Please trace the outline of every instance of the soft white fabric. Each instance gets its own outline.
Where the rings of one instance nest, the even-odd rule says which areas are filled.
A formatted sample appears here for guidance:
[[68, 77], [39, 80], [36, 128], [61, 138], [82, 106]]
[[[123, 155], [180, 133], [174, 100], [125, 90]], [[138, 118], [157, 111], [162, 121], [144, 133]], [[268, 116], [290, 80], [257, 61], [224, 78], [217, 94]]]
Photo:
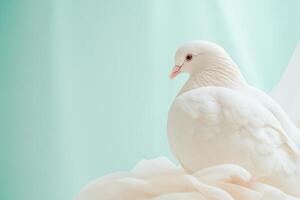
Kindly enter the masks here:
[[271, 94], [275, 100], [279, 102], [292, 119], [294, 120], [296, 124], [300, 127], [300, 77], [299, 79], [300, 71], [300, 44], [298, 44], [298, 46], [295, 51], [288, 66], [285, 71], [285, 72], [280, 81], [272, 92]]
[[257, 182], [252, 182], [252, 177], [250, 173], [244, 169], [236, 165], [223, 165], [215, 166], [200, 170], [193, 174], [189, 174], [183, 169], [174, 165], [170, 161], [165, 158], [158, 158], [151, 160], [146, 160], [139, 162], [135, 168], [129, 172], [120, 172], [105, 176], [89, 184], [80, 194], [76, 199], [79, 200], [297, 200], [297, 198], [287, 195], [281, 191], [269, 185]]

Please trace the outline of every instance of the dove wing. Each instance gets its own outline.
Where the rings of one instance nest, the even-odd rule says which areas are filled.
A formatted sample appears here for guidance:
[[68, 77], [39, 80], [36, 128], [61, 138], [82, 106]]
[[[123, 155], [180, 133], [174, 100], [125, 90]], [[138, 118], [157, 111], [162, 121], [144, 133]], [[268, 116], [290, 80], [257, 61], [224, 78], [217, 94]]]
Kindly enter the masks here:
[[270, 175], [276, 169], [281, 168], [285, 170], [285, 173], [294, 173], [296, 167], [295, 163], [291, 162], [290, 158], [299, 157], [298, 149], [283, 130], [280, 123], [267, 108], [258, 101], [234, 90], [218, 87], [205, 87], [198, 89], [192, 90], [177, 97], [170, 110], [168, 125], [168, 131], [171, 147], [178, 158], [184, 163], [186, 168], [192, 171], [205, 167], [217, 164], [229, 163], [238, 164], [244, 167], [257, 177]]

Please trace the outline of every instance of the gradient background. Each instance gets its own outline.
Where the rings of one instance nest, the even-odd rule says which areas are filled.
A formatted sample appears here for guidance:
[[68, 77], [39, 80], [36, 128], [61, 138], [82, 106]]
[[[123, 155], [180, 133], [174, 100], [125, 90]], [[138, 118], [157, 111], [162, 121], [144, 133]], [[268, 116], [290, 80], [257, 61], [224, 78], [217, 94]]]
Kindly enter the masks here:
[[300, 38], [300, 1], [296, 0], [230, 0], [226, 1], [206, 0], [112, 0], [108, 1], [94, 0], [0, 0], [0, 85], [1, 89], [0, 106], [0, 153], [1, 157], [0, 180], [0, 200], [40, 200], [73, 199], [83, 186], [93, 179], [110, 172], [131, 169], [141, 158], [153, 158], [159, 156], [166, 156], [172, 159], [166, 136], [166, 119], [169, 106], [187, 76], [179, 76], [176, 81], [169, 81], [168, 76], [173, 64], [173, 56], [178, 45], [190, 40], [198, 39], [215, 41], [224, 46], [236, 61], [249, 81], [268, 92], [279, 79]]

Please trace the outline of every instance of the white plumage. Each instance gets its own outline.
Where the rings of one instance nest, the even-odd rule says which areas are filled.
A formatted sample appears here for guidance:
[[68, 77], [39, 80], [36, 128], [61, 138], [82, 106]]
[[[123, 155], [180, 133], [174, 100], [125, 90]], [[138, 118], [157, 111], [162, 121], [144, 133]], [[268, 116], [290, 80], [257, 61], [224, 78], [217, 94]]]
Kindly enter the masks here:
[[[193, 42], [185, 45], [178, 50], [175, 60], [178, 70], [175, 71], [176, 75], [180, 72], [190, 72], [190, 78], [174, 101], [169, 112], [168, 128], [169, 140], [173, 151], [181, 163], [188, 171], [193, 172], [209, 166], [223, 164], [236, 164], [245, 168], [252, 174], [255, 181], [261, 181], [277, 187], [289, 193], [300, 197], [299, 185], [300, 181], [300, 152], [295, 142], [300, 143], [300, 132], [277, 103], [265, 94], [249, 85], [244, 79], [236, 65], [225, 51], [220, 47], [214, 44], [206, 42]], [[191, 59], [186, 55], [197, 55]]]

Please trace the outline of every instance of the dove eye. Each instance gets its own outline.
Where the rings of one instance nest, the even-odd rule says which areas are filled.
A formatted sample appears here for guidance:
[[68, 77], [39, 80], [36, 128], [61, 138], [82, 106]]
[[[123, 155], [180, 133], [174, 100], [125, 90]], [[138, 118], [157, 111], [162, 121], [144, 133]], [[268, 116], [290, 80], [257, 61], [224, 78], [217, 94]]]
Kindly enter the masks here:
[[185, 59], [187, 60], [185, 61], [191, 61], [193, 56], [191, 55], [193, 54], [187, 54]]

